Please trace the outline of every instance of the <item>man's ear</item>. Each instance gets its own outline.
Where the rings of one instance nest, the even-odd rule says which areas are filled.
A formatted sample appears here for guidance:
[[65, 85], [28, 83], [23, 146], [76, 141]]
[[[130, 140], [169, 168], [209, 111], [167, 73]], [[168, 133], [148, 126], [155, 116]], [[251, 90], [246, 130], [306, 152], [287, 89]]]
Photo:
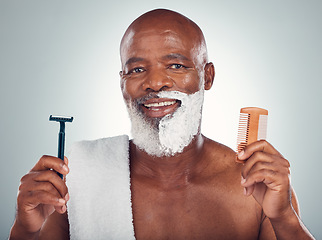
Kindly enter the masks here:
[[124, 71], [120, 71], [119, 73], [120, 77], [120, 83], [121, 91], [123, 92], [124, 85], [123, 72]]
[[205, 76], [204, 74], [205, 81], [204, 86], [206, 91], [207, 90], [211, 89], [212, 86], [214, 81], [215, 74], [215, 70], [214, 66], [212, 62], [210, 62], [206, 64], [204, 70]]

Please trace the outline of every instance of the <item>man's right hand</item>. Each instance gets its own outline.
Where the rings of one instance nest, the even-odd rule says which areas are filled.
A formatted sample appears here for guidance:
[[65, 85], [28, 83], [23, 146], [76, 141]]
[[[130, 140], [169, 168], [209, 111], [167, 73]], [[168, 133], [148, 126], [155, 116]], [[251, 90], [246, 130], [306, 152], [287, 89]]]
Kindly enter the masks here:
[[21, 178], [17, 200], [17, 213], [15, 222], [11, 230], [10, 239], [18, 238], [23, 236], [32, 238], [37, 236], [46, 219], [55, 211], [62, 214], [66, 211], [66, 203], [69, 199], [68, 190], [64, 180], [63, 180], [57, 175], [56, 171], [64, 175], [68, 174], [69, 170], [68, 165], [68, 161], [66, 156], [64, 162], [58, 158], [50, 156], [42, 156], [35, 166], [26, 175]]

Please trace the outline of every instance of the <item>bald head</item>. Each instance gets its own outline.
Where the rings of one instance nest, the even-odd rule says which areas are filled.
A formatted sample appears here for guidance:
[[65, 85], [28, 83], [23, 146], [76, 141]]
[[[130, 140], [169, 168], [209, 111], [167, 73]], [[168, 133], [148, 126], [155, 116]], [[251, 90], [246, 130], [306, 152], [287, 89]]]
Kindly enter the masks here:
[[208, 61], [206, 43], [202, 32], [200, 28], [193, 21], [182, 15], [176, 12], [164, 9], [157, 9], [148, 12], [142, 15], [135, 20], [131, 24], [126, 31], [122, 39], [120, 47], [122, 65], [123, 67], [126, 61], [123, 56], [124, 54], [132, 44], [138, 34], [143, 37], [156, 32], [160, 34], [161, 37], [163, 33], [164, 34], [171, 33], [181, 40], [181, 42], [186, 48], [190, 48], [196, 52], [198, 56], [196, 60], [203, 64], [204, 64]]

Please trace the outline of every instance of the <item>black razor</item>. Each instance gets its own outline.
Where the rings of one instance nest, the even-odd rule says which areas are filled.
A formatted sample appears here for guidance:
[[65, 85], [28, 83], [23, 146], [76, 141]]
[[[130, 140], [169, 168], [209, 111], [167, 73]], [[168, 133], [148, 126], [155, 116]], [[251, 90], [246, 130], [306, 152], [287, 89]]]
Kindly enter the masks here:
[[[64, 161], [64, 155], [65, 137], [65, 122], [71, 122], [73, 121], [73, 117], [59, 116], [50, 115], [49, 120], [50, 121], [55, 121], [60, 123], [60, 130], [58, 136], [58, 158], [59, 158]], [[61, 173], [57, 172], [57, 173], [63, 180], [63, 176]]]

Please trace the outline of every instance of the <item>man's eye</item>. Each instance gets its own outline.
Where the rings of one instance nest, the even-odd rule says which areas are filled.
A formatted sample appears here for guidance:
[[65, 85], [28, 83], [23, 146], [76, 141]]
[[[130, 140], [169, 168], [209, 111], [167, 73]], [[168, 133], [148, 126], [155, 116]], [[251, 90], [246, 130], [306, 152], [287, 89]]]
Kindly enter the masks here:
[[129, 71], [130, 75], [132, 73], [141, 73], [145, 71], [143, 70], [145, 69], [141, 68], [137, 67], [139, 68], [135, 68]]
[[179, 69], [184, 68], [186, 67], [180, 64], [171, 64], [169, 68], [174, 69]]

